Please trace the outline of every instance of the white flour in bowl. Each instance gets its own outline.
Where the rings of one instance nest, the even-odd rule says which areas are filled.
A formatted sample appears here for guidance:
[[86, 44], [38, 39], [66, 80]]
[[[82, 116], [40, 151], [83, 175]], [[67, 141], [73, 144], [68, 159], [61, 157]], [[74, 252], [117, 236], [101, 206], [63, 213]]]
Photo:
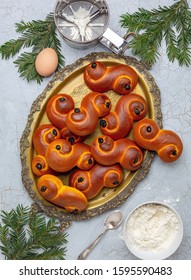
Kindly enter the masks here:
[[157, 253], [167, 248], [172, 244], [176, 237], [179, 229], [179, 221], [175, 213], [171, 209], [159, 204], [145, 204], [137, 208], [130, 216], [126, 224], [125, 231], [125, 238], [130, 246], [135, 248], [137, 250], [146, 250], [153, 251]]

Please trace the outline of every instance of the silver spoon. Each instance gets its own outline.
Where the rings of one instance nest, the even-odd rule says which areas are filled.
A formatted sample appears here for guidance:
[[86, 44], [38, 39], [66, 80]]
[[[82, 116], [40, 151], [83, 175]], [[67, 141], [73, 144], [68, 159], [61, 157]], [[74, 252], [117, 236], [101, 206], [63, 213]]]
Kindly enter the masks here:
[[121, 224], [122, 220], [122, 216], [123, 216], [121, 211], [117, 210], [115, 211], [114, 211], [109, 215], [106, 218], [104, 224], [104, 229], [101, 233], [97, 238], [97, 239], [90, 244], [78, 257], [79, 261], [80, 260], [86, 259], [86, 258], [91, 252], [104, 235], [108, 230], [114, 229], [118, 227]]

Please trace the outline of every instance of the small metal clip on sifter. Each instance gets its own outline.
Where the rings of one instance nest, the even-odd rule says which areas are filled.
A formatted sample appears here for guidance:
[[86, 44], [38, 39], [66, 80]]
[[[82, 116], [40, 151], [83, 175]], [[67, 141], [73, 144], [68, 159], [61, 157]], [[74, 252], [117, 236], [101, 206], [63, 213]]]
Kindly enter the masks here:
[[128, 43], [127, 39], [131, 36], [135, 36], [135, 34], [133, 33], [126, 34], [123, 38], [117, 34], [108, 27], [109, 21], [109, 12], [107, 4], [104, 0], [77, 0], [58, 0], [56, 4], [54, 15], [55, 23], [59, 32], [65, 41], [72, 47], [80, 49], [87, 48], [92, 46], [100, 42], [112, 51], [117, 54], [123, 55], [128, 47]]

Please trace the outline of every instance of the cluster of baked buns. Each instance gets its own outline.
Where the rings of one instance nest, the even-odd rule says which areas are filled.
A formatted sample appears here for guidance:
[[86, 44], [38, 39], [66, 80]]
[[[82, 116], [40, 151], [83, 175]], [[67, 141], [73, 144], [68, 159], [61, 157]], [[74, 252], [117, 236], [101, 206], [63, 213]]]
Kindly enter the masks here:
[[[101, 62], [95, 61], [87, 66], [84, 72], [84, 81], [91, 91], [82, 100], [80, 107], [75, 107], [75, 103], [71, 95], [63, 93], [57, 94], [50, 98], [46, 106], [46, 113], [50, 123], [41, 125], [34, 131], [33, 138], [33, 143], [36, 154], [32, 161], [32, 169], [34, 173], [38, 178], [37, 183], [37, 187], [38, 191], [43, 198], [55, 205], [63, 208], [69, 212], [86, 210], [89, 200], [97, 196], [103, 187], [114, 188], [120, 185], [123, 180], [124, 174], [124, 169], [133, 172], [139, 168], [143, 162], [144, 154], [144, 149], [156, 151], [161, 159], [166, 162], [172, 162], [179, 158], [182, 152], [183, 146], [181, 140], [177, 134], [172, 131], [160, 129], [155, 121], [146, 117], [148, 113], [148, 105], [146, 100], [141, 96], [133, 92], [138, 82], [138, 76], [135, 70], [131, 67], [126, 65], [120, 64], [108, 67]], [[111, 90], [121, 95], [114, 109], [112, 107], [112, 102], [105, 93]], [[93, 133], [98, 126], [100, 127], [100, 135], [89, 145], [84, 141], [89, 135]], [[59, 175], [70, 172], [68, 185], [64, 185]], [[132, 130], [132, 139], [127, 137]]]

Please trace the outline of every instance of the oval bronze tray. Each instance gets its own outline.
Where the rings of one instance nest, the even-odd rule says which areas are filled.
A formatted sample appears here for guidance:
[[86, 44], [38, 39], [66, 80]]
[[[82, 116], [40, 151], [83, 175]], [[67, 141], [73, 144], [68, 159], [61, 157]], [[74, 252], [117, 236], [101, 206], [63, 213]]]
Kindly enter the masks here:
[[[74, 98], [76, 107], [80, 106], [81, 101], [84, 96], [91, 91], [85, 84], [83, 78], [83, 73], [86, 65], [93, 61], [98, 60], [102, 61], [108, 66], [119, 64], [127, 64], [134, 68], [139, 77], [139, 81], [134, 91], [135, 92], [143, 96], [148, 102], [149, 110], [147, 117], [154, 119], [162, 127], [160, 104], [160, 92], [153, 78], [142, 63], [131, 57], [123, 57], [110, 53], [93, 53], [76, 61], [75, 63], [68, 66], [59, 71], [49, 83], [45, 89], [33, 103], [26, 127], [21, 138], [20, 145], [22, 168], [22, 177], [23, 183], [29, 194], [39, 208], [47, 214], [47, 215], [56, 217], [65, 222], [69, 222], [72, 220], [78, 220], [87, 219], [100, 214], [107, 210], [113, 209], [123, 203], [133, 192], [139, 181], [143, 179], [149, 170], [153, 158], [155, 154], [154, 152], [146, 151], [144, 155], [144, 161], [140, 169], [135, 172], [131, 172], [125, 171], [123, 183], [119, 186], [113, 189], [104, 188], [98, 196], [89, 201], [87, 209], [83, 212], [74, 214], [75, 213], [68, 213], [63, 209], [52, 204], [44, 200], [39, 194], [36, 187], [37, 178], [33, 173], [31, 167], [31, 162], [35, 154], [32, 143], [32, 136], [35, 129], [42, 123], [49, 123], [45, 111], [47, 102], [52, 96], [62, 92], [69, 94]], [[106, 93], [112, 101], [112, 107], [113, 109], [120, 96], [112, 91]], [[96, 131], [85, 140], [86, 143], [90, 144], [94, 138], [101, 134], [99, 127], [97, 127]], [[65, 184], [68, 184], [68, 180], [69, 174], [61, 178]]]

